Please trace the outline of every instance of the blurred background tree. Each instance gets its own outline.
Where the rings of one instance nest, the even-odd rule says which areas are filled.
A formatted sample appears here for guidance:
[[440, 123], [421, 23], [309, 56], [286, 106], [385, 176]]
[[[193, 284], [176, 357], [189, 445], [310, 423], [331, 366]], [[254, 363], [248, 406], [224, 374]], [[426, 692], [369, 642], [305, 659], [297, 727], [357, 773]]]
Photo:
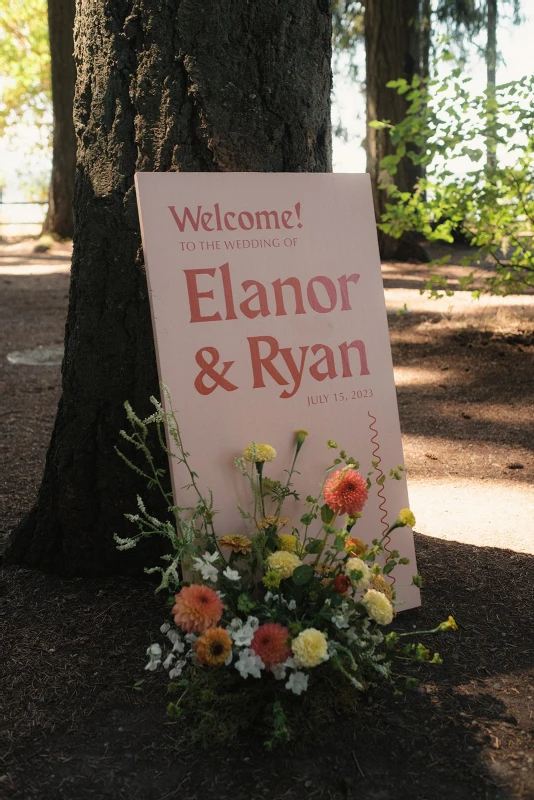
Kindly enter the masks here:
[[0, 136], [16, 138], [21, 125], [37, 129], [32, 143], [34, 148], [51, 148], [52, 162], [48, 210], [42, 231], [63, 238], [71, 238], [73, 234], [72, 202], [75, 166], [75, 142], [72, 116], [75, 76], [73, 52], [74, 0], [29, 0], [0, 0]]
[[[411, 85], [414, 78], [423, 83], [432, 78], [431, 67], [438, 43], [446, 35], [461, 57], [467, 59], [467, 51], [477, 37], [483, 37], [484, 43], [480, 45], [485, 56], [487, 75], [487, 92], [494, 95], [498, 60], [497, 25], [500, 14], [517, 24], [521, 21], [520, 0], [335, 0], [333, 11], [334, 66], [344, 54], [350, 79], [365, 86], [367, 128], [364, 144], [366, 151], [366, 171], [370, 174], [377, 222], [381, 220], [392, 198], [380, 187], [392, 182], [388, 169], [383, 168], [382, 161], [393, 153], [400, 157], [396, 168], [395, 183], [398, 191], [412, 193], [418, 180], [424, 176], [425, 162], [423, 158], [416, 163], [407, 155], [402, 155], [392, 143], [387, 128], [368, 126], [375, 121], [386, 120], [392, 125], [398, 125], [406, 116], [409, 106], [405, 93], [396, 91], [387, 85], [391, 81], [402, 79]], [[407, 230], [397, 240], [379, 228], [379, 244], [382, 257], [403, 260], [414, 258], [425, 260], [426, 255], [413, 232]], [[495, 121], [488, 116], [487, 159], [494, 164], [496, 156], [492, 149], [496, 137], [490, 130]], [[365, 80], [357, 69], [357, 55], [365, 48]], [[418, 144], [412, 142], [411, 152], [417, 147], [424, 153], [425, 143], [420, 134]]]
[[23, 119], [29, 124], [49, 129], [51, 121], [50, 115], [52, 90], [50, 71], [50, 52], [48, 36], [47, 7], [46, 0], [0, 0], [0, 77], [2, 89], [0, 99], [0, 137], [7, 134]]

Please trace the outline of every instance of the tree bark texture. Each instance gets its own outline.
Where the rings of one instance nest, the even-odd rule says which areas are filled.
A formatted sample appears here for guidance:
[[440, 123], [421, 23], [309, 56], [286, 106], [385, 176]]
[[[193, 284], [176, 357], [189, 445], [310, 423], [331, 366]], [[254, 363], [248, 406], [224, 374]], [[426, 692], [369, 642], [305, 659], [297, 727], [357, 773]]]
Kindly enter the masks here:
[[116, 551], [111, 534], [132, 535], [132, 526], [123, 519], [124, 512], [135, 510], [135, 495], [147, 489], [119, 459], [113, 449], [121, 442], [117, 431], [125, 426], [124, 401], [128, 398], [137, 412], [150, 414], [149, 396], [158, 393], [156, 365], [133, 179], [135, 171], [329, 171], [331, 167], [330, 101], [331, 15], [327, 0], [78, 0], [75, 30], [75, 50], [78, 75], [74, 114], [78, 151], [75, 197], [75, 233], [65, 355], [62, 371], [63, 389], [37, 504], [15, 530], [7, 554], [8, 560], [69, 576], [92, 576], [138, 570], [147, 563], [147, 554], [137, 548], [121, 554]]
[[76, 140], [73, 119], [73, 105], [76, 77], [76, 70], [73, 51], [73, 33], [75, 13], [75, 0], [48, 0], [48, 15], [51, 61], [51, 70], [53, 121], [52, 168], [49, 194], [49, 206], [42, 233], [49, 233], [65, 238], [73, 238], [73, 198], [76, 163]]
[[[393, 89], [387, 88], [386, 84], [391, 80], [403, 78], [410, 82], [419, 69], [419, 0], [367, 0], [365, 8], [366, 84], [367, 102], [366, 106], [367, 124], [375, 120], [388, 120], [395, 125], [405, 117], [408, 106], [405, 95], [400, 95]], [[378, 222], [385, 209], [387, 194], [378, 186], [391, 180], [386, 171], [380, 168], [381, 159], [393, 151], [388, 131], [367, 127], [367, 171], [371, 177], [375, 215]], [[425, 251], [408, 237], [398, 240], [378, 231], [380, 251], [383, 258], [426, 257]], [[401, 191], [412, 191], [419, 174], [418, 167], [406, 156], [399, 164], [396, 181]]]

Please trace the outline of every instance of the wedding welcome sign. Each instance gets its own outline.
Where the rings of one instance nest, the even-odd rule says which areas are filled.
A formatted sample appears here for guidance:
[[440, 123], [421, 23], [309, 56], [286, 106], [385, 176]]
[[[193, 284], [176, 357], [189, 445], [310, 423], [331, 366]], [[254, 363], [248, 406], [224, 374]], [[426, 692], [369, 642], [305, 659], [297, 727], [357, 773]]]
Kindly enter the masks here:
[[[176, 173], [137, 173], [136, 184], [160, 378], [169, 389], [193, 470], [199, 474], [201, 487], [213, 491], [218, 535], [247, 531], [236, 504], [246, 507], [250, 501], [244, 479], [232, 463], [249, 442], [268, 443], [278, 451], [276, 460], [265, 465], [265, 476], [282, 480], [294, 454], [295, 430], [304, 429], [310, 433], [300, 454], [293, 486], [302, 498], [320, 489], [324, 471], [336, 454], [326, 444], [332, 439], [359, 462], [362, 475], [373, 472], [372, 481], [387, 476], [384, 484], [375, 486], [352, 533], [367, 542], [380, 537], [408, 504], [406, 481], [389, 479], [389, 471], [404, 463], [369, 176], [352, 174]], [[404, 609], [420, 605], [419, 590], [410, 583], [417, 570], [411, 529], [395, 529], [387, 546], [410, 559], [410, 564], [395, 568], [395, 589]], [[182, 487], [188, 480], [174, 463], [173, 484], [177, 503], [185, 504]], [[288, 498], [283, 511], [298, 525], [304, 504]]]

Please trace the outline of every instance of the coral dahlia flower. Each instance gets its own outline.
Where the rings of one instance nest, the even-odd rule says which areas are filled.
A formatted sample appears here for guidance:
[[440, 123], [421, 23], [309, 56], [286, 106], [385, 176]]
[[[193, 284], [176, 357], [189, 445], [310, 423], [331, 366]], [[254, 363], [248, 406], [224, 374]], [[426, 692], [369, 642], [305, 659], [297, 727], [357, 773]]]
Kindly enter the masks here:
[[275, 665], [284, 662], [291, 654], [291, 650], [287, 643], [290, 637], [290, 633], [288, 628], [278, 623], [265, 623], [258, 628], [255, 633], [250, 646], [254, 653], [261, 658], [265, 665], [266, 670]]
[[352, 515], [361, 512], [367, 500], [368, 492], [366, 481], [358, 471], [348, 468], [344, 468], [334, 473], [325, 483], [323, 494], [326, 502], [331, 509], [339, 514], [345, 514]]
[[196, 655], [198, 660], [202, 665], [214, 667], [222, 666], [230, 654], [232, 649], [232, 641], [230, 636], [225, 629], [218, 627], [213, 627], [204, 631], [196, 642], [195, 647]]
[[176, 602], [172, 610], [176, 625], [188, 633], [202, 632], [216, 625], [223, 613], [223, 603], [215, 591], [207, 586], [195, 584], [184, 588], [175, 597]]

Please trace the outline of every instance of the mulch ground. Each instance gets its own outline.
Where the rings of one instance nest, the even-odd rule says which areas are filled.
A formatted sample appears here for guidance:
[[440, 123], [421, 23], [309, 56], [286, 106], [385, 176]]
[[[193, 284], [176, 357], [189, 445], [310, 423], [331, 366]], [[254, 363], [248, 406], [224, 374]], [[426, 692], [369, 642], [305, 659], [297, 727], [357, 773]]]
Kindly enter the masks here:
[[[445, 659], [442, 667], [420, 670], [421, 687], [396, 699], [389, 690], [364, 698], [353, 717], [341, 717], [318, 730], [314, 741], [296, 742], [268, 755], [252, 733], [235, 744], [209, 751], [190, 747], [184, 739], [183, 723], [167, 719], [164, 676], [144, 672], [145, 651], [166, 616], [149, 583], [123, 579], [100, 581], [65, 580], [17, 568], [4, 569], [2, 621], [5, 658], [2, 674], [5, 718], [0, 795], [18, 800], [92, 799], [134, 800], [282, 798], [320, 798], [356, 800], [505, 800], [534, 798], [534, 556], [505, 549], [478, 547], [416, 535], [418, 564], [425, 581], [422, 608], [400, 614], [399, 628], [429, 628], [452, 613], [461, 629], [431, 641]], [[400, 386], [399, 399], [408, 466], [413, 476], [472, 475], [473, 463], [482, 463], [488, 476], [520, 484], [533, 482], [532, 404], [534, 364], [533, 321], [508, 317], [476, 323], [442, 315], [411, 313], [390, 318], [395, 364], [447, 372], [448, 380]], [[35, 498], [59, 392], [59, 367], [9, 366], [6, 352], [62, 342], [68, 283], [67, 275], [1, 276], [5, 304], [1, 324], [3, 342], [0, 369], [4, 456], [2, 528], [5, 536]], [[523, 465], [509, 470], [507, 463]]]

